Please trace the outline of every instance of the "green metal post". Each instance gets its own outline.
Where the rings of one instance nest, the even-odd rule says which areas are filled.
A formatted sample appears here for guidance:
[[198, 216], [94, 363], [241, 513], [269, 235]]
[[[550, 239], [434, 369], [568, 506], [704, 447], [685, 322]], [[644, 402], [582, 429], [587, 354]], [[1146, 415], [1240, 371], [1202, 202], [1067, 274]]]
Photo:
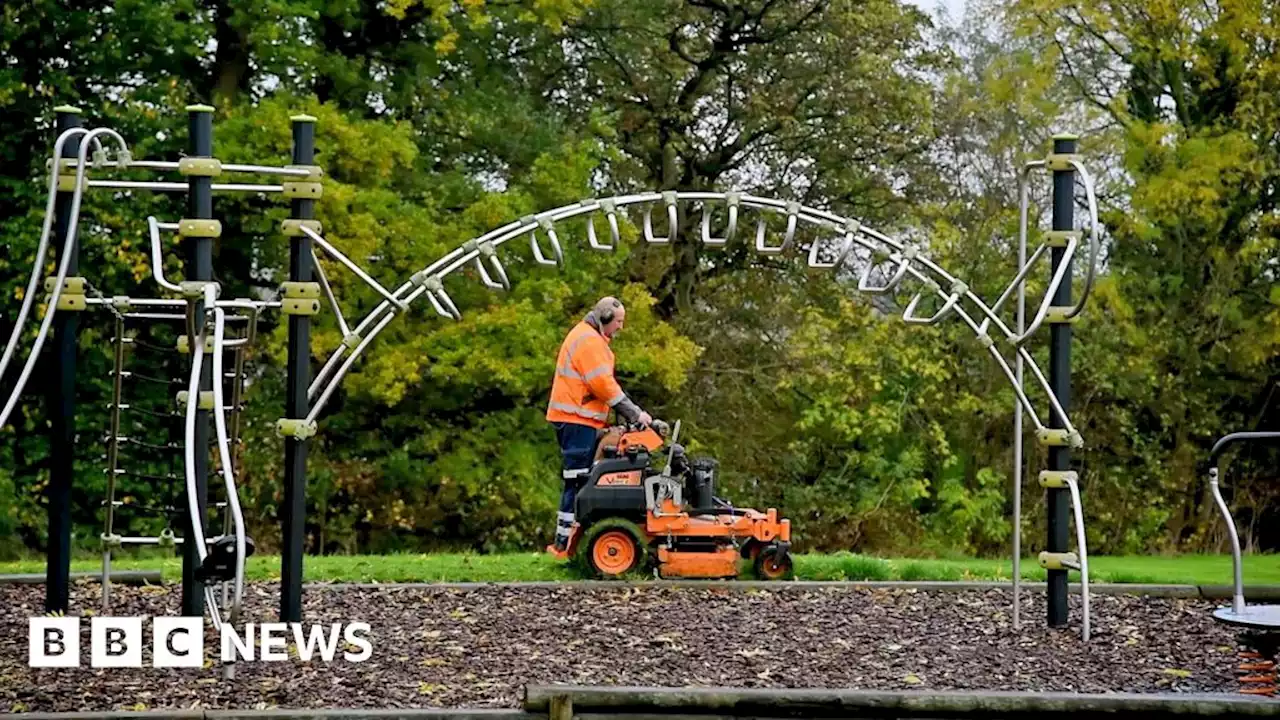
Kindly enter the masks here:
[[[197, 543], [205, 543], [203, 533], [195, 533], [191, 517], [187, 513], [184, 528], [182, 584], [182, 614], [201, 617], [204, 613], [204, 584], [194, 575], [199, 566]], [[194, 443], [194, 470], [198, 509], [202, 528], [207, 527], [207, 517], [210, 434], [210, 412], [199, 408], [196, 415]], [[213, 157], [213, 107], [206, 105], [187, 106], [188, 118], [188, 157]], [[209, 237], [186, 237], [186, 276], [189, 281], [209, 281], [213, 279], [212, 259], [214, 239]], [[186, 219], [213, 219], [212, 176], [190, 175], [188, 179], [188, 203]], [[205, 357], [202, 363], [199, 387], [201, 394], [212, 390], [212, 363]], [[192, 332], [198, 332], [204, 325], [207, 308], [197, 301]], [[189, 337], [189, 347], [194, 355], [194, 337]], [[184, 491], [183, 509], [190, 506]]]
[[[303, 559], [305, 540], [306, 480], [307, 440], [294, 437], [285, 437], [284, 502], [282, 508], [282, 537], [280, 622], [301, 622]], [[305, 419], [309, 412], [308, 387], [310, 383], [310, 316], [291, 314], [288, 323], [286, 418]], [[291, 117], [293, 141], [292, 165], [311, 166], [314, 162], [316, 118], [305, 115]], [[312, 240], [304, 233], [291, 237], [289, 280], [295, 282], [313, 282]], [[315, 199], [294, 197], [291, 201], [291, 217], [303, 221], [314, 219]]]
[[[1049, 384], [1064, 413], [1070, 413], [1070, 372], [1071, 326], [1069, 322], [1054, 322], [1050, 328]], [[1047, 551], [1061, 553], [1068, 551], [1070, 495], [1066, 488], [1047, 488]], [[1074, 193], [1075, 171], [1054, 169], [1053, 173], [1052, 230], [1072, 230], [1074, 223]], [[1064, 627], [1068, 621], [1068, 570], [1048, 569], [1047, 574], [1047, 620], [1050, 627]], [[1048, 470], [1065, 471], [1070, 469], [1070, 445], [1049, 447]], [[1055, 307], [1071, 306], [1071, 268], [1068, 264], [1063, 281], [1059, 286], [1052, 302]], [[1074, 154], [1077, 148], [1075, 135], [1059, 135], [1054, 138], [1054, 154]], [[1051, 278], [1064, 261], [1065, 248], [1055, 247], [1051, 253]], [[1049, 427], [1055, 429], [1066, 428], [1065, 418], [1051, 411]]]
[[[75, 312], [59, 312], [53, 318], [52, 327], [53, 382], [49, 384], [47, 398], [50, 445], [50, 480], [48, 488], [48, 534], [45, 607], [47, 612], [66, 612], [68, 608], [71, 552], [71, 492], [74, 477], [75, 395], [79, 314]], [[58, 191], [55, 201], [55, 223], [52, 240], [55, 251], [55, 264], [59, 261], [71, 225], [72, 191]], [[69, 129], [83, 126], [80, 109], [70, 106], [55, 107], [57, 137]], [[77, 240], [71, 245], [67, 277], [78, 276], [79, 248]], [[78, 138], [64, 143], [61, 157], [75, 159], [79, 153], [82, 143]]]

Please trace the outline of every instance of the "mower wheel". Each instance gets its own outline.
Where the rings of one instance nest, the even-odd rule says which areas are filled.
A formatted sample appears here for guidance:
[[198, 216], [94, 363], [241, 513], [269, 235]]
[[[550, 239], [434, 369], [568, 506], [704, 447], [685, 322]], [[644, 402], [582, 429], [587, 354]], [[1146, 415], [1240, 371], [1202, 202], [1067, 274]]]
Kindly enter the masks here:
[[790, 553], [776, 544], [768, 544], [761, 548], [753, 561], [753, 570], [756, 577], [763, 580], [785, 580], [793, 577], [793, 563]]
[[587, 534], [583, 555], [589, 570], [598, 577], [608, 579], [620, 578], [632, 571], [644, 566], [647, 561], [647, 549], [642, 539], [643, 535], [634, 523], [617, 518], [610, 518], [594, 524]]

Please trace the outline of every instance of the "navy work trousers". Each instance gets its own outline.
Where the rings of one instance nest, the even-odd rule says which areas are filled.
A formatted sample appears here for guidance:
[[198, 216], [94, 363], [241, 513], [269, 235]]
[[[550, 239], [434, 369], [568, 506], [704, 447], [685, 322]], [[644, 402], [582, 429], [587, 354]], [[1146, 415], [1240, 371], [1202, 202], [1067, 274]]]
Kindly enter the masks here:
[[590, 426], [565, 422], [553, 422], [562, 456], [562, 470], [563, 488], [557, 520], [555, 543], [558, 548], [565, 549], [575, 517], [574, 512], [574, 503], [577, 493], [588, 477], [599, 439], [598, 429]]

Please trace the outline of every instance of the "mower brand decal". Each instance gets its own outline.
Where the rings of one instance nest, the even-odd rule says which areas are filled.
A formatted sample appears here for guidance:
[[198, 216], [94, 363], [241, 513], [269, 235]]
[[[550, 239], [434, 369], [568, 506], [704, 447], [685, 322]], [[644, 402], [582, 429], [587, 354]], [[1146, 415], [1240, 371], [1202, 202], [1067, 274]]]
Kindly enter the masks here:
[[597, 483], [598, 486], [638, 486], [641, 484], [642, 474], [639, 470], [618, 472], [602, 475]]

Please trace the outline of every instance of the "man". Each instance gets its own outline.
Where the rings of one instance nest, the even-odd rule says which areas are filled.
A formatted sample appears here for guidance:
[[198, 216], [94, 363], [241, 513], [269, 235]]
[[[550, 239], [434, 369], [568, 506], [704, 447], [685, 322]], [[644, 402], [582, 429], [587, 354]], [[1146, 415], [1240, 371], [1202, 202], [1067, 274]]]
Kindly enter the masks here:
[[631, 421], [650, 426], [653, 418], [627, 397], [614, 377], [614, 356], [609, 344], [625, 323], [625, 307], [615, 297], [603, 297], [568, 334], [560, 347], [546, 419], [554, 425], [562, 455], [562, 476], [564, 485], [558, 514], [554, 545], [548, 546], [547, 551], [564, 558], [571, 528], [574, 522], [574, 499], [590, 469], [601, 429], [606, 427], [610, 408]]

